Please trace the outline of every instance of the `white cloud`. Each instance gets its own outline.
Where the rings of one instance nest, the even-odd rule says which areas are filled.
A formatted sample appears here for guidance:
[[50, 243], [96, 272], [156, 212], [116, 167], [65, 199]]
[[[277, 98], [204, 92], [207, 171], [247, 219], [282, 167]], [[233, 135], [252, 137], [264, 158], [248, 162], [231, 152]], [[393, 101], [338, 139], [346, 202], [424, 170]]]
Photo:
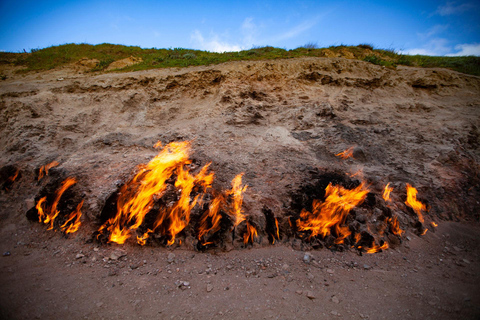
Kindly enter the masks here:
[[448, 44], [448, 40], [441, 38], [436, 38], [431, 40], [424, 46], [420, 48], [413, 48], [399, 51], [402, 54], [419, 55], [442, 56], [451, 53], [452, 49]]
[[305, 21], [304, 22], [277, 36], [273, 38], [275, 42], [284, 40], [292, 38], [297, 36], [307, 31], [316, 25], [319, 21], [321, 17], [320, 16], [313, 19]]
[[212, 34], [209, 39], [205, 39], [202, 34], [199, 30], [195, 30], [191, 35], [191, 41], [198, 46], [201, 50], [205, 50], [215, 52], [225, 52], [238, 51], [242, 50], [241, 46], [237, 44], [233, 44], [225, 42], [220, 40], [218, 34]]
[[445, 5], [440, 5], [435, 12], [437, 14], [444, 16], [452, 15], [456, 14], [460, 14], [466, 11], [475, 7], [474, 4], [470, 3], [464, 3], [458, 4], [458, 1], [449, 1], [444, 4]]
[[455, 50], [459, 50], [459, 52], [448, 54], [446, 55], [451, 56], [480, 56], [480, 44], [460, 44], [456, 46], [455, 45]]

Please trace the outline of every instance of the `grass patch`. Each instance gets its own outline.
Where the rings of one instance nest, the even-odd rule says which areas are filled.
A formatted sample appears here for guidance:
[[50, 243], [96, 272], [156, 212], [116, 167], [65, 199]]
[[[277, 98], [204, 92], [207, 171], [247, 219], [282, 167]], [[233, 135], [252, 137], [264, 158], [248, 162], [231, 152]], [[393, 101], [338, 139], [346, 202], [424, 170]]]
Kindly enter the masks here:
[[325, 48], [319, 48], [316, 43], [308, 43], [295, 49], [289, 50], [269, 46], [255, 47], [237, 52], [229, 52], [219, 53], [181, 48], [159, 49], [143, 49], [137, 46], [130, 46], [116, 45], [104, 43], [99, 45], [81, 44], [68, 44], [33, 50], [29, 53], [20, 53], [0, 52], [0, 64], [11, 64], [23, 67], [21, 72], [41, 71], [60, 67], [77, 61], [83, 58], [96, 59], [101, 62], [91, 71], [104, 72], [111, 62], [132, 56], [143, 59], [141, 63], [121, 69], [124, 71], [132, 71], [156, 68], [182, 67], [217, 64], [230, 61], [249, 60], [264, 60], [284, 58], [309, 57], [343, 57], [365, 61], [377, 65], [393, 68], [399, 65], [422, 67], [438, 67], [447, 68], [461, 72], [480, 76], [480, 57], [452, 57], [412, 56], [399, 54], [394, 49], [376, 49], [370, 44], [362, 44], [355, 46], [342, 45]]

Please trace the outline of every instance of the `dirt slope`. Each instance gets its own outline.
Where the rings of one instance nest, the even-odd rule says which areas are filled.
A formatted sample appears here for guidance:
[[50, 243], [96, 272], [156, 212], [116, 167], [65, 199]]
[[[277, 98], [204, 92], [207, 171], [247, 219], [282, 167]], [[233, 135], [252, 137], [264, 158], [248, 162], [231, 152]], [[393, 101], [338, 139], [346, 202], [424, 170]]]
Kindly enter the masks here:
[[[19, 178], [0, 193], [1, 249], [13, 253], [1, 259], [2, 274], [1, 283], [15, 303], [4, 295], [0, 301], [6, 318], [64, 318], [68, 313], [75, 318], [116, 318], [118, 311], [125, 318], [142, 317], [179, 318], [264, 318], [307, 318], [312, 316], [358, 318], [364, 316], [372, 319], [428, 316], [437, 318], [474, 317], [479, 315], [480, 296], [471, 287], [478, 282], [478, 226], [480, 189], [479, 176], [480, 78], [446, 70], [399, 67], [394, 70], [355, 60], [319, 58], [303, 58], [262, 62], [237, 62], [205, 67], [153, 70], [131, 73], [83, 74], [68, 68], [41, 73], [12, 76], [0, 83], [0, 162], [4, 187], [12, 170], [19, 169]], [[220, 190], [228, 189], [234, 176], [245, 171], [243, 182], [249, 186], [245, 194], [244, 210], [262, 231], [266, 222], [261, 208], [267, 207], [280, 219], [284, 242], [271, 247], [265, 237], [249, 251], [237, 245], [221, 247], [218, 255], [196, 253], [187, 235], [175, 253], [178, 260], [168, 263], [168, 250], [159, 246], [142, 248], [132, 243], [126, 244], [127, 256], [116, 260], [107, 258], [118, 246], [84, 243], [98, 227], [100, 214], [108, 197], [133, 175], [137, 165], [148, 162], [158, 152], [152, 146], [159, 140], [164, 143], [192, 139], [193, 158], [198, 166], [210, 162], [216, 176], [214, 187]], [[326, 249], [313, 252], [316, 263], [304, 264], [301, 249], [311, 249], [285, 235], [292, 197], [320, 171], [353, 173], [360, 171], [378, 196], [389, 181], [395, 188], [392, 195], [402, 228], [407, 230], [397, 248], [367, 257], [352, 252], [331, 253]], [[61, 164], [52, 171], [52, 177], [74, 176], [79, 180], [73, 192], [84, 200], [82, 226], [78, 234], [66, 239], [36, 223], [27, 221], [25, 215], [49, 180], [36, 181], [39, 167], [55, 160]], [[404, 206], [406, 182], [417, 187], [420, 199], [431, 208], [425, 216], [426, 226], [432, 221], [439, 224], [437, 232], [417, 238], [414, 217]], [[335, 154], [354, 146], [354, 159], [342, 160]], [[175, 286], [175, 280], [189, 281], [191, 289]], [[469, 220], [473, 225], [460, 225], [445, 220]], [[331, 302], [333, 294], [341, 301], [326, 309], [322, 307]], [[208, 281], [213, 283], [215, 290], [205, 294]], [[204, 273], [208, 268], [219, 271], [214, 275]], [[71, 285], [66, 288], [56, 275]], [[117, 270], [110, 278], [107, 268]], [[208, 298], [215, 301], [208, 308]], [[151, 306], [163, 304], [159, 310]]]

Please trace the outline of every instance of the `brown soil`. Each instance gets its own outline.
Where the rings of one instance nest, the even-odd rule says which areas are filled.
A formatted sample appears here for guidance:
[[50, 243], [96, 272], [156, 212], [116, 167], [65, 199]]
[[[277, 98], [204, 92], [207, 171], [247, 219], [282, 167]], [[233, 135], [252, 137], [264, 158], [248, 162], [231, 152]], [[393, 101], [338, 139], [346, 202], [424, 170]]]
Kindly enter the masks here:
[[[11, 253], [1, 258], [1, 315], [8, 319], [53, 318], [95, 319], [166, 318], [184, 319], [229, 318], [353, 318], [388, 319], [405, 318], [472, 319], [480, 317], [479, 270], [479, 173], [480, 78], [442, 69], [400, 68], [393, 70], [358, 61], [338, 58], [306, 58], [287, 60], [228, 63], [214, 66], [143, 71], [134, 73], [82, 74], [75, 67], [17, 76], [7, 69], [8, 79], [0, 82], [2, 190], [0, 194], [0, 250]], [[157, 141], [192, 140], [193, 157], [200, 166], [210, 161], [216, 174], [215, 189], [227, 190], [234, 176], [245, 171], [243, 182], [249, 185], [244, 200], [244, 211], [260, 229], [260, 240], [247, 249], [236, 243], [197, 253], [188, 233], [173, 248], [150, 244], [142, 248], [132, 241], [122, 246], [92, 242], [92, 233], [97, 229], [101, 212], [109, 196], [134, 174], [137, 164], [146, 163], [158, 152], [151, 146]], [[360, 255], [354, 249], [341, 252], [324, 249], [311, 251], [312, 262], [303, 262], [305, 251], [312, 247], [287, 233], [287, 215], [292, 215], [291, 198], [319, 172], [354, 173], [361, 170], [378, 202], [385, 183], [393, 184], [393, 209], [406, 233], [399, 239], [388, 239], [391, 249], [372, 255]], [[51, 181], [68, 175], [78, 178], [73, 194], [85, 200], [80, 232], [66, 237], [24, 217]], [[404, 205], [406, 182], [418, 188], [420, 200], [428, 204], [424, 227], [430, 230], [420, 238], [417, 216]], [[264, 207], [269, 207], [282, 224], [282, 240], [271, 246], [266, 239]], [[55, 160], [61, 163], [48, 177], [36, 183], [39, 167]], [[354, 145], [354, 159], [342, 160], [334, 155]], [[373, 207], [356, 213], [369, 216], [368, 225], [378, 218]], [[7, 183], [12, 170], [21, 172], [12, 184]], [[125, 250], [126, 256], [118, 257], [118, 250]], [[430, 222], [439, 223], [432, 229]]]

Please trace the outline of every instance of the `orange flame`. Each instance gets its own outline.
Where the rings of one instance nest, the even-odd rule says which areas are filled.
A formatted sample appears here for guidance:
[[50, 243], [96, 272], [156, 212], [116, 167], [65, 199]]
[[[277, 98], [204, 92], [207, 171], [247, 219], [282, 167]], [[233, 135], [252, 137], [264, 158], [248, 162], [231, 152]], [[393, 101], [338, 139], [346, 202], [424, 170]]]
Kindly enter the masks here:
[[438, 224], [432, 221], [431, 223], [432, 227], [436, 228], [437, 226], [438, 228]]
[[77, 182], [75, 178], [68, 178], [64, 181], [63, 181], [61, 186], [56, 192], [55, 198], [53, 203], [51, 207], [46, 211], [43, 204], [45, 203], [46, 197], [41, 198], [38, 202], [36, 206], [37, 211], [39, 216], [39, 222], [42, 222], [46, 224], [50, 224], [48, 230], [53, 229], [54, 219], [58, 216], [59, 212], [57, 209], [58, 204], [64, 192], [70, 187]]
[[387, 221], [390, 224], [390, 228], [391, 232], [398, 236], [401, 236], [404, 231], [400, 228], [400, 225], [398, 221], [397, 217], [392, 217], [394, 218], [388, 218]]
[[335, 155], [338, 157], [341, 157], [343, 159], [354, 158], [353, 155], [353, 153], [354, 147], [351, 147], [346, 150]]
[[253, 227], [247, 220], [246, 225], [247, 229], [243, 236], [244, 240], [244, 244], [246, 244], [249, 242], [253, 243], [253, 242], [257, 236], [257, 231], [255, 227]]
[[423, 229], [423, 233], [422, 231], [421, 236], [425, 235], [427, 233], [428, 229], [426, 227], [424, 231]]
[[422, 211], [426, 211], [426, 206], [422, 203], [418, 201], [416, 197], [417, 195], [417, 190], [409, 184], [407, 182], [406, 186], [407, 190], [407, 199], [404, 204], [406, 204], [413, 209], [418, 216], [419, 221], [422, 223], [424, 222], [424, 217], [423, 219]]
[[162, 145], [161, 141], [157, 141], [154, 145], [153, 147], [156, 149], [163, 147], [162, 146]]
[[19, 171], [21, 170], [17, 169], [13, 176], [12, 176], [7, 179], [11, 182], [14, 182], [17, 178], [19, 174]]
[[[69, 233], [73, 233], [77, 231], [81, 224], [80, 218], [82, 217], [81, 208], [84, 202], [84, 200], [82, 200], [77, 206], [75, 210], [70, 214], [67, 220], [60, 228], [63, 231], [67, 234]], [[70, 222], [70, 224], [67, 228], [67, 223], [68, 225]]]
[[[276, 234], [277, 240], [279, 240], [279, 229], [278, 222], [277, 218], [275, 218]], [[273, 244], [275, 242], [275, 238], [274, 240]]]
[[374, 242], [376, 241], [373, 241], [372, 245], [373, 246], [367, 249], [366, 248], [366, 253], [374, 253], [379, 252], [379, 251], [388, 249], [389, 247], [387, 242], [383, 242], [385, 243], [381, 246], [379, 246]]
[[222, 216], [219, 212], [221, 207], [225, 200], [222, 194], [214, 198], [209, 206], [209, 210], [204, 213], [200, 219], [200, 222], [198, 234], [198, 240], [202, 242], [203, 245], [206, 245], [207, 243], [204, 238], [204, 236], [211, 232], [213, 234], [220, 229], [220, 224]]
[[40, 171], [39, 169], [38, 181], [42, 179], [43, 177], [48, 175], [48, 170], [52, 168], [59, 165], [60, 164], [56, 161], [54, 161], [44, 166], [41, 166]]
[[[122, 244], [130, 237], [131, 231], [135, 230], [142, 224], [147, 213], [151, 211], [156, 200], [162, 197], [167, 187], [166, 181], [176, 172], [177, 178], [174, 186], [180, 190], [179, 200], [169, 209], [162, 209], [158, 214], [153, 229], [137, 239], [140, 244], [145, 243], [149, 233], [161, 228], [162, 233], [169, 236], [168, 245], [174, 244], [176, 235], [184, 229], [190, 221], [190, 212], [200, 199], [198, 195], [192, 200], [190, 195], [195, 186], [201, 185], [205, 190], [212, 185], [214, 173], [207, 173], [210, 164], [205, 165], [197, 175], [193, 176], [184, 166], [189, 165], [190, 142], [185, 142], [173, 142], [164, 147], [157, 156], [146, 165], [142, 165], [139, 171], [130, 183], [125, 184], [120, 191], [120, 196], [117, 202], [117, 214], [100, 227], [99, 232], [102, 233], [104, 229], [110, 232], [109, 241]], [[164, 227], [164, 222], [168, 222], [168, 226]]]
[[393, 189], [393, 187], [389, 187], [390, 183], [387, 183], [387, 184], [384, 189], [383, 194], [383, 198], [385, 202], [389, 202], [391, 201], [390, 196], [390, 194]]
[[231, 210], [227, 213], [233, 218], [234, 228], [238, 225], [245, 220], [245, 216], [242, 212], [243, 194], [247, 188], [247, 185], [241, 187], [243, 173], [236, 176], [232, 181], [231, 186], [232, 184], [232, 189], [227, 192], [227, 196], [231, 195], [233, 198], [233, 202]]
[[303, 231], [312, 230], [310, 237], [321, 235], [324, 237], [331, 233], [333, 227], [337, 237], [335, 241], [336, 245], [344, 242], [342, 241], [351, 234], [349, 228], [344, 225], [347, 216], [351, 209], [363, 202], [369, 190], [363, 181], [359, 186], [351, 190], [346, 189], [340, 186], [333, 186], [330, 184], [327, 186], [325, 195], [326, 199], [322, 204], [319, 200], [314, 200], [312, 214], [304, 209], [301, 213], [297, 223], [299, 231]]

